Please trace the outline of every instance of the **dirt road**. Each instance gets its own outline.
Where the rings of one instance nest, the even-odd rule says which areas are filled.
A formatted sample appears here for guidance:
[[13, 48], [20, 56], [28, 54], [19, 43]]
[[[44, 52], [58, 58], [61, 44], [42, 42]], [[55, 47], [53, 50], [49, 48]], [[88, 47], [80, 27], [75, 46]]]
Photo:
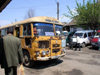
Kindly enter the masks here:
[[[66, 54], [67, 53], [65, 57], [64, 57], [59, 60], [55, 61], [56, 60], [45, 62], [38, 62], [31, 68], [26, 68], [25, 66], [25, 75], [100, 75], [100, 51], [92, 50], [91, 50], [88, 48], [83, 48], [82, 51], [76, 51], [70, 50], [66, 50]], [[3, 71], [4, 73], [4, 71], [0, 69], [0, 75], [4, 75]]]

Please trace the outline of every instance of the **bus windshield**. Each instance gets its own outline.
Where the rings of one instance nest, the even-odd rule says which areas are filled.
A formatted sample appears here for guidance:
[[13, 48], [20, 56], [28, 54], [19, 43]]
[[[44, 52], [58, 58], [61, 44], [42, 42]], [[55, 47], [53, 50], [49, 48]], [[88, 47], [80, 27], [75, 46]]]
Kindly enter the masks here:
[[[53, 24], [41, 23], [34, 23], [33, 26], [33, 31], [34, 29], [37, 33], [36, 34], [39, 36], [54, 36], [54, 33]], [[33, 33], [35, 34], [35, 32]], [[36, 28], [36, 29], [35, 30], [35, 28]]]
[[62, 34], [62, 30], [63, 26], [61, 25], [55, 25], [55, 30], [57, 35], [61, 35]]

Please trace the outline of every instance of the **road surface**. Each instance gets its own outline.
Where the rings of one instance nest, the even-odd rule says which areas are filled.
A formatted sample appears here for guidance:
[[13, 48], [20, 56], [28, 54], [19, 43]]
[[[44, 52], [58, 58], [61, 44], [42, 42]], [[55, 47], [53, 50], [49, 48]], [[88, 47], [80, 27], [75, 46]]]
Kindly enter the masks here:
[[[59, 60], [55, 60], [44, 62], [36, 62], [35, 65], [30, 68], [24, 67], [25, 69], [25, 75], [100, 75], [100, 51], [96, 50], [89, 49], [89, 47], [84, 47], [86, 48], [82, 48], [82, 51], [75, 51], [66, 49], [66, 56], [65, 56]], [[0, 75], [4, 75], [4, 69], [3, 71], [0, 67]]]

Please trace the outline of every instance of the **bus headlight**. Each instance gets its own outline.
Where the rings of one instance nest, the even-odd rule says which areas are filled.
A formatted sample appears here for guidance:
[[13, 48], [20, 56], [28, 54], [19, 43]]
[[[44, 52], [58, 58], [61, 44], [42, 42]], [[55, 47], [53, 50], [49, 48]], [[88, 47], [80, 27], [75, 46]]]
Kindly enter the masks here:
[[39, 56], [40, 52], [38, 51], [36, 51], [36, 56]]
[[45, 56], [46, 54], [46, 52], [44, 51], [42, 51], [42, 55]]
[[49, 52], [49, 51], [47, 51], [46, 53], [48, 56]]

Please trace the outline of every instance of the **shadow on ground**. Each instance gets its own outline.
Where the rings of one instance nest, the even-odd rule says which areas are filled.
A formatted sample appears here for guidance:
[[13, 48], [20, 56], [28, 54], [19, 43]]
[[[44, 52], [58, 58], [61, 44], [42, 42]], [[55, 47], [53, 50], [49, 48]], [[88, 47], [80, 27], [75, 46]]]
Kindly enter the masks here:
[[83, 72], [82, 71], [77, 69], [73, 69], [72, 71], [66, 72], [68, 75], [83, 75]]
[[98, 47], [93, 47], [91, 46], [87, 48], [90, 48], [88, 49], [94, 50], [98, 50]]
[[75, 69], [70, 70], [72, 71], [64, 71], [64, 72], [56, 70], [57, 71], [53, 71], [53, 75], [83, 75], [83, 72], [81, 70]]
[[62, 63], [63, 61], [64, 60], [57, 59], [55, 60], [43, 61], [36, 61], [32, 67], [29, 68], [33, 69], [42, 69], [54, 66]]

